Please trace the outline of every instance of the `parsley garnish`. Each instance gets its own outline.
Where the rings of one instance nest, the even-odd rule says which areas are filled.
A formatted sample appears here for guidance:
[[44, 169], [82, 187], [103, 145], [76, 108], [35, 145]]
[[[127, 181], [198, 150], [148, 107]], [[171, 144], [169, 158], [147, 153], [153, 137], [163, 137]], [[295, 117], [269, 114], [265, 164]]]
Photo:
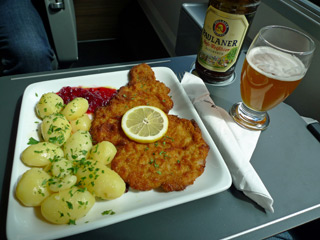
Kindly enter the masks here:
[[39, 143], [39, 141], [31, 137], [30, 139], [29, 137], [29, 142], [26, 144], [30, 145], [34, 145]]
[[76, 225], [76, 221], [71, 219], [69, 219], [68, 225]]
[[113, 215], [116, 213], [112, 210], [107, 210], [105, 211], [104, 211], [100, 214], [103, 215]]
[[71, 202], [67, 201], [66, 202], [67, 204], [69, 209], [73, 209], [73, 204]]

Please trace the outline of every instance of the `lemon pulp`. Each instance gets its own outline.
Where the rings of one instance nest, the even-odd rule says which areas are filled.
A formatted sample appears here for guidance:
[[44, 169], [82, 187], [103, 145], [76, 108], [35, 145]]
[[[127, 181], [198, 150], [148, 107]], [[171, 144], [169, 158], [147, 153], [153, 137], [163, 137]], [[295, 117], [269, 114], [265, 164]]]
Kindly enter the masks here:
[[125, 134], [131, 139], [137, 142], [144, 143], [148, 143], [157, 141], [165, 135], [168, 129], [168, 119], [166, 114], [160, 109], [156, 107], [150, 106], [138, 106], [129, 110], [123, 115], [121, 123], [122, 128]]

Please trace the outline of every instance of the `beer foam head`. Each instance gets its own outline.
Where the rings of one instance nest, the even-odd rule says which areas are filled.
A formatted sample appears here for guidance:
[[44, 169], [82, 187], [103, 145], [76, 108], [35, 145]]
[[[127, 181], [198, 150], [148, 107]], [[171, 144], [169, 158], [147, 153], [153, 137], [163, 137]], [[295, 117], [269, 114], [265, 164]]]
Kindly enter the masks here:
[[252, 48], [249, 52], [246, 57], [248, 62], [255, 70], [264, 75], [271, 78], [283, 81], [293, 81], [300, 80], [304, 76], [306, 72], [306, 68], [300, 59], [293, 55], [279, 51], [279, 50], [264, 46], [262, 47], [258, 47]]

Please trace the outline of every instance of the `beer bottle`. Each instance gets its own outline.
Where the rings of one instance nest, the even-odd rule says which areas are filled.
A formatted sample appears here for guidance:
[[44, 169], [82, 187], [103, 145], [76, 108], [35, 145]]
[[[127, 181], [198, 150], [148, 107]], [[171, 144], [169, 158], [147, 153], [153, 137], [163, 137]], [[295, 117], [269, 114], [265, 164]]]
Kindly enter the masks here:
[[252, 21], [256, 11], [260, 3], [260, 0], [210, 0], [207, 11], [201, 37], [200, 45], [195, 66], [198, 74], [205, 82], [212, 83], [220, 83], [227, 82], [232, 76], [234, 72], [236, 62], [249, 27]]

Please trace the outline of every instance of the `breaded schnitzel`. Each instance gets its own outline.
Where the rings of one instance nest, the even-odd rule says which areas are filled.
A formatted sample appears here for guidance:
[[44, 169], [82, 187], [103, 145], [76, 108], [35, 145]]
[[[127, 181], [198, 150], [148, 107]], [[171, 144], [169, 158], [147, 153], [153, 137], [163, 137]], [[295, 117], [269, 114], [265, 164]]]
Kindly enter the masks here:
[[200, 128], [194, 120], [183, 119], [173, 115], [168, 115], [169, 127], [165, 136], [157, 142], [145, 144], [135, 142], [129, 139], [122, 130], [121, 125], [121, 118], [126, 111], [133, 107], [141, 105], [149, 105], [157, 107], [161, 109], [167, 114], [174, 104], [168, 94], [170, 90], [162, 83], [156, 80], [152, 70], [147, 64], [141, 64], [132, 68], [129, 75], [130, 79], [128, 85], [120, 88], [118, 94], [110, 101], [108, 105], [97, 110], [91, 128], [91, 133], [94, 141], [100, 142], [106, 140], [111, 142], [117, 147], [117, 153], [112, 162], [112, 169], [116, 171], [130, 187], [139, 190], [149, 190], [161, 187], [165, 191], [179, 191], [185, 189], [188, 185], [192, 185], [196, 178], [200, 176], [204, 170], [209, 147], [202, 137]]
[[112, 142], [115, 146], [126, 144], [129, 140], [121, 129], [121, 118], [126, 111], [134, 107], [142, 105], [149, 105], [157, 107], [164, 111], [167, 114], [173, 106], [173, 101], [168, 95], [170, 89], [163, 83], [156, 80], [154, 73], [148, 64], [141, 64], [132, 68], [129, 74], [129, 78], [130, 80], [127, 86], [124, 86], [119, 89], [117, 94], [113, 97], [105, 107], [99, 109], [95, 112], [94, 121], [92, 122], [91, 133], [94, 141], [99, 142], [106, 140]]
[[169, 123], [169, 127], [165, 136], [157, 142], [146, 144], [137, 143], [132, 141], [122, 146], [118, 146], [118, 151], [116, 156], [112, 163], [112, 169], [116, 171], [132, 188], [140, 190], [148, 190], [160, 187], [165, 191], [177, 191], [185, 189], [189, 185], [193, 184], [194, 180], [203, 173], [205, 166], [205, 161], [209, 148], [202, 138], [200, 129], [194, 121], [179, 118], [173, 115], [168, 115]]

